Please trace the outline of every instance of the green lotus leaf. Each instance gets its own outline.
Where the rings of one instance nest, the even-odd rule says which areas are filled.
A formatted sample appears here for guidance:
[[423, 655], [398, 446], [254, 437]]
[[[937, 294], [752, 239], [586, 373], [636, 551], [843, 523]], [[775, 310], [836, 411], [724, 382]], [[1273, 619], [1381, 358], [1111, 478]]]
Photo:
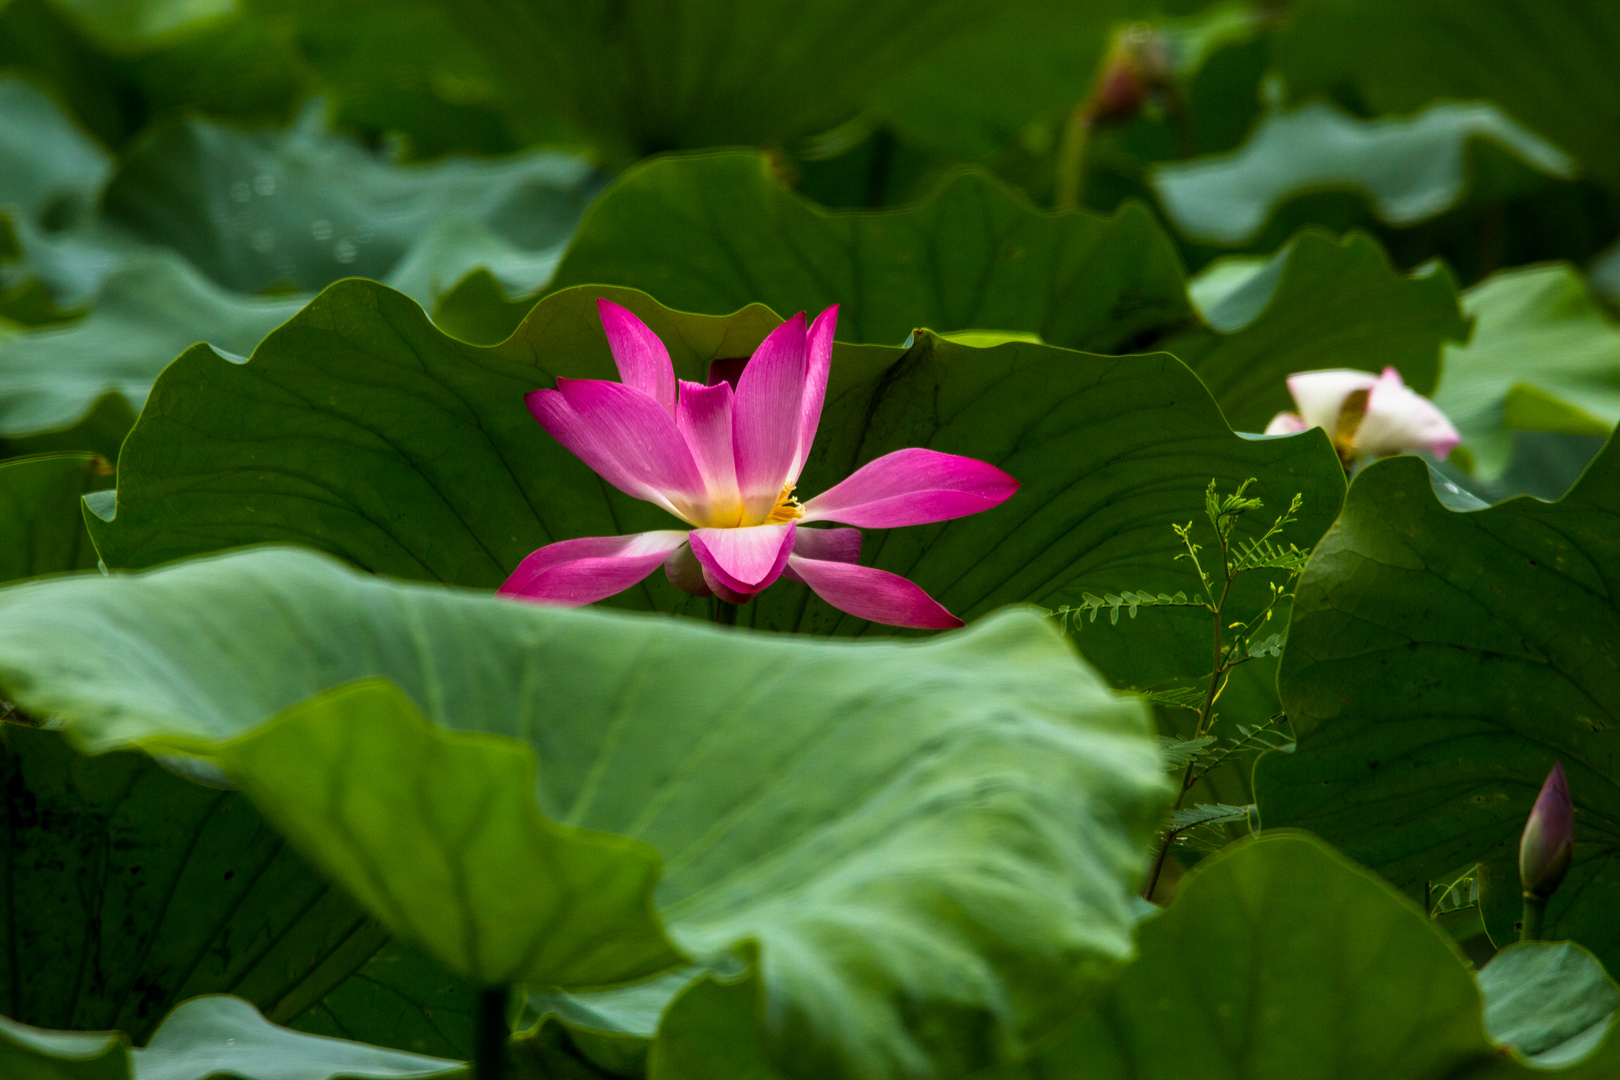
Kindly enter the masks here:
[[732, 153], [661, 157], [626, 171], [592, 208], [550, 285], [551, 290], [602, 282], [641, 289], [678, 309], [721, 315], [757, 301], [781, 313], [817, 311], [838, 302], [842, 340], [897, 345], [917, 326], [946, 331], [974, 329], [1031, 331], [1050, 344], [1101, 352], [1127, 351], [1134, 342], [1191, 321], [1179, 259], [1170, 240], [1141, 206], [1130, 205], [1109, 218], [1088, 212], [1054, 213], [1037, 209], [1012, 190], [981, 172], [959, 172], [920, 203], [888, 212], [827, 212], [785, 187], [772, 176], [768, 159], [756, 153]]
[[1484, 4], [1460, 0], [1377, 0], [1349, 3], [1338, 0], [1308, 0], [1300, 5], [1279, 39], [1275, 56], [1291, 93], [1302, 97], [1351, 87], [1373, 114], [1410, 112], [1436, 99], [1490, 100], [1512, 118], [1575, 157], [1586, 172], [1612, 187], [1620, 186], [1620, 146], [1611, 136], [1620, 123], [1620, 74], [1610, 60], [1620, 49], [1620, 12], [1604, 0], [1574, 0], [1553, 5], [1530, 0], [1490, 0]]
[[1477, 975], [1485, 1004], [1484, 1023], [1493, 1040], [1511, 1047], [1539, 1069], [1561, 1069], [1590, 1057], [1594, 1048], [1603, 1045], [1606, 1052], [1600, 1060], [1620, 1060], [1610, 1038], [1620, 1006], [1620, 990], [1591, 952], [1571, 943], [1524, 942], [1513, 945], [1494, 956]]
[[1356, 232], [1339, 239], [1309, 228], [1268, 259], [1227, 261], [1193, 282], [1190, 291], [1204, 317], [1218, 333], [1160, 342], [1197, 372], [1236, 429], [1260, 432], [1277, 412], [1296, 408], [1286, 389], [1286, 377], [1294, 372], [1335, 368], [1378, 370], [1387, 365], [1397, 367], [1406, 383], [1422, 394], [1432, 393], [1438, 379], [1442, 345], [1468, 337], [1468, 321], [1458, 307], [1455, 284], [1443, 269], [1407, 276], [1396, 271], [1378, 242]]
[[743, 11], [715, 0], [675, 7], [639, 7], [619, 13], [590, 7], [519, 5], [482, 1], [441, 5], [461, 32], [483, 54], [505, 87], [503, 103], [520, 129], [559, 118], [607, 150], [628, 157], [670, 149], [752, 144], [816, 134], [850, 119], [867, 105], [880, 87], [953, 41], [966, 40], [1028, 10], [1052, 10], [1051, 0], [1026, 0], [997, 4], [981, 0], [867, 0], [815, 0], [811, 3], [761, 0]]
[[1356, 477], [1339, 520], [1318, 547], [1298, 589], [1280, 680], [1281, 698], [1299, 736], [1297, 752], [1263, 759], [1256, 774], [1257, 797], [1267, 824], [1309, 827], [1415, 896], [1431, 881], [1480, 861], [1487, 929], [1498, 944], [1511, 940], [1521, 907], [1516, 855], [1525, 818], [1553, 762], [1562, 760], [1577, 810], [1573, 868], [1548, 908], [1546, 936], [1580, 942], [1608, 964], [1620, 959], [1620, 934], [1611, 915], [1620, 903], [1620, 863], [1606, 837], [1620, 820], [1618, 645], [1620, 626], [1612, 585], [1620, 568], [1615, 522], [1620, 521], [1620, 450], [1611, 442], [1574, 488], [1556, 504], [1522, 497], [1489, 508], [1460, 513], [1441, 505], [1422, 461], [1400, 457], [1375, 464]]
[[1366, 196], [1377, 219], [1393, 226], [1410, 226], [1451, 209], [1466, 197], [1470, 184], [1467, 153], [1474, 140], [1488, 140], [1541, 172], [1562, 178], [1573, 174], [1575, 164], [1555, 147], [1519, 126], [1489, 103], [1438, 103], [1410, 117], [1361, 120], [1321, 101], [1267, 116], [1239, 150], [1154, 167], [1151, 182], [1173, 224], [1184, 234], [1201, 242], [1240, 247], [1256, 240], [1280, 204], [1292, 197], [1314, 191], [1347, 189]]
[[[758, 305], [725, 319], [669, 312], [641, 293], [600, 287], [571, 289], [543, 300], [512, 339], [492, 349], [469, 346], [438, 332], [411, 301], [373, 283], [335, 285], [268, 340], [245, 366], [195, 348], [168, 369], [121, 456], [119, 492], [96, 497], [91, 532], [108, 566], [137, 567], [251, 543], [289, 541], [319, 547], [378, 573], [491, 588], [528, 554], [549, 541], [671, 527], [665, 513], [609, 488], [533, 423], [521, 397], [556, 376], [615, 378], [593, 301], [605, 295], [632, 308], [668, 343], [682, 377], [702, 378], [710, 358], [747, 355], [778, 320]], [[910, 349], [836, 345], [828, 402], [801, 491], [820, 491], [882, 453], [916, 444], [996, 463], [1024, 483], [1019, 496], [994, 511], [946, 524], [869, 535], [871, 563], [911, 578], [965, 619], [1009, 603], [1080, 604], [1084, 593], [1197, 591], [1199, 585], [1170, 526], [1202, 519], [1204, 490], [1213, 477], [1229, 490], [1253, 476], [1276, 515], [1299, 493], [1305, 507], [1286, 539], [1307, 548], [1327, 528], [1342, 498], [1343, 472], [1320, 432], [1282, 440], [1234, 436], [1198, 380], [1171, 356], [1098, 357], [1021, 341], [980, 350], [921, 332]], [[1078, 645], [1118, 685], [1138, 687], [1208, 672], [1208, 618], [1191, 611], [1163, 611], [1126, 624], [1089, 627]], [[869, 625], [830, 608], [799, 585], [783, 582], [740, 612], [741, 622], [761, 628], [856, 634]], [[1229, 701], [1262, 719], [1274, 710], [1272, 659], [1241, 668]], [[612, 602], [620, 606], [706, 613], [657, 575]], [[1266, 586], [1253, 574], [1237, 595], [1239, 605], [1257, 610]], [[1252, 538], [1270, 522], [1255, 517], [1239, 535]]]
[[9, 724], [0, 727], [7, 829], [6, 865], [29, 868], [11, 880], [12, 903], [1, 916], [0, 1011], [14, 1020], [45, 1028], [118, 1029], [143, 1042], [174, 1004], [194, 995], [228, 991], [250, 1001], [278, 1022], [443, 1056], [465, 1056], [471, 1047], [471, 989], [388, 937], [379, 924], [300, 859], [240, 794], [189, 781], [135, 752], [83, 758], [64, 745], [62, 734]]
[[293, 1031], [268, 1022], [251, 1004], [234, 996], [214, 995], [193, 998], [174, 1009], [157, 1028], [146, 1048], [130, 1049], [121, 1032], [48, 1031], [0, 1016], [0, 1061], [9, 1080], [206, 1080], [226, 1076], [247, 1080], [422, 1080], [439, 1077], [466, 1077], [464, 1062], [429, 1057]]
[[116, 1033], [46, 1031], [0, 1016], [0, 1066], [4, 1067], [8, 1076], [23, 1080], [131, 1080], [127, 1048]]
[[[175, 355], [200, 339], [230, 353], [249, 353], [268, 332], [302, 308], [302, 299], [259, 298], [230, 293], [205, 279], [177, 255], [156, 250], [134, 258], [104, 281], [95, 310], [76, 324], [41, 329], [0, 341], [0, 436], [15, 439], [71, 430], [85, 424], [97, 410], [122, 405], [125, 410], [139, 410], [155, 378]], [[116, 456], [118, 439], [96, 448]]]
[[[218, 285], [247, 294], [275, 286], [313, 292], [344, 276], [388, 278], [426, 237], [434, 237], [437, 258], [421, 272], [420, 292], [401, 282], [425, 304], [455, 283], [477, 260], [441, 250], [467, 232], [503, 243], [510, 257], [496, 266], [509, 289], [531, 289], [543, 284], [597, 185], [593, 167], [577, 155], [540, 151], [486, 160], [454, 158], [431, 163], [400, 164], [328, 129], [322, 111], [314, 106], [286, 128], [245, 131], [196, 117], [155, 128], [126, 156], [105, 192], [106, 217], [150, 243], [175, 249]], [[522, 254], [532, 263], [524, 273], [513, 269]]]
[[83, 494], [110, 486], [112, 471], [104, 459], [92, 454], [61, 454], [0, 461], [0, 582], [63, 571], [94, 568], [98, 560], [83, 523], [80, 499]]
[[1447, 347], [1444, 372], [1434, 400], [1458, 427], [1475, 474], [1489, 480], [1499, 476], [1511, 457], [1513, 430], [1545, 431], [1571, 435], [1607, 436], [1620, 418], [1620, 328], [1598, 303], [1583, 280], [1567, 263], [1504, 270], [1468, 290], [1463, 297], [1464, 310], [1477, 321], [1469, 343]]
[[[300, 550], [263, 548], [132, 576], [51, 579], [0, 592], [0, 683], [8, 697], [97, 750], [131, 742], [215, 758], [326, 871], [373, 900], [367, 882], [413, 880], [376, 913], [409, 928], [445, 961], [464, 958], [467, 926], [504, 937], [548, 925], [545, 907], [514, 915], [511, 897], [469, 887], [489, 875], [533, 874], [534, 841], [580, 865], [555, 837], [597, 845], [598, 856], [643, 865], [648, 847], [662, 858], [657, 913], [682, 951], [727, 970], [757, 954], [748, 1001], [730, 999], [711, 1022], [754, 1033], [764, 1058], [794, 1075], [901, 1076], [925, 1066], [952, 1076], [1020, 1054], [1130, 958], [1134, 889], [1167, 790], [1144, 707], [1111, 694], [1038, 615], [1016, 610], [925, 643], [829, 641], [723, 630], [667, 618], [535, 607], [459, 590], [390, 582]], [[614, 935], [595, 937], [600, 915], [553, 923], [548, 948], [613, 950], [611, 942], [635, 941], [652, 916], [621, 916]], [[548, 840], [508, 829], [503, 811], [483, 830], [464, 823], [483, 800], [521, 811], [520, 795], [538, 799]], [[576, 964], [557, 968], [585, 984], [623, 974], [617, 959], [590, 973]], [[398, 828], [424, 817], [438, 831], [402, 846]], [[460, 852], [466, 872], [442, 874], [432, 850]], [[351, 757], [346, 747], [394, 745], [380, 761]], [[324, 815], [328, 829], [312, 837], [304, 824]], [[460, 836], [460, 848], [438, 849], [439, 838]], [[432, 773], [424, 792], [403, 781]], [[424, 919], [446, 909], [468, 917]]]
[[[840, 304], [840, 334], [845, 340], [897, 345], [914, 329], [1032, 334], [1048, 344], [1100, 352], [1126, 352], [1156, 343], [1198, 370], [1235, 428], [1258, 431], [1289, 402], [1284, 379], [1296, 371], [1342, 366], [1374, 371], [1393, 364], [1420, 393], [1434, 389], [1442, 343], [1468, 335], [1451, 279], [1442, 272], [1409, 277], [1395, 270], [1374, 240], [1355, 234], [1339, 242], [1314, 229], [1300, 234], [1270, 261], [1246, 263], [1241, 274], [1195, 280], [1192, 297], [1217, 334], [1201, 328], [1191, 313], [1180, 263], [1168, 237], [1133, 203], [1107, 218], [1088, 211], [1060, 213], [1038, 210], [1006, 186], [978, 172], [958, 173], [919, 203], [895, 210], [828, 213], [783, 186], [762, 154], [730, 153], [661, 157], [626, 171], [590, 210], [548, 289], [603, 283], [642, 289], [674, 308], [719, 315], [758, 301], [783, 314]], [[507, 301], [488, 275], [470, 277], [435, 309], [440, 325], [465, 340], [494, 344], [511, 334], [534, 301]]]
[[274, 328], [301, 308], [309, 296], [254, 296], [271, 285], [313, 290], [352, 273], [383, 277], [427, 305], [476, 267], [496, 275], [509, 289], [530, 289], [546, 282], [597, 180], [584, 159], [555, 152], [535, 152], [488, 161], [456, 159], [425, 165], [400, 165], [328, 130], [317, 107], [288, 128], [246, 132], [195, 117], [154, 130], [123, 160], [106, 191], [104, 213], [73, 230], [45, 232], [31, 226], [22, 233], [25, 262], [65, 304], [94, 301], [92, 313], [76, 324], [0, 338], [0, 438], [26, 441], [19, 449], [93, 449], [114, 458], [128, 423], [110, 422], [114, 411], [138, 412], [154, 378], [181, 351], [201, 340], [228, 354], [246, 355]]
[[[1569, 946], [1535, 945], [1510, 948], [1474, 977], [1448, 937], [1386, 883], [1309, 836], [1284, 831], [1235, 844], [1199, 865], [1181, 883], [1171, 908], [1142, 925], [1139, 958], [1088, 1012], [1023, 1068], [995, 1075], [998, 1080], [1167, 1080], [1189, 1076], [1225, 1080], [1311, 1080], [1348, 1076], [1378, 1076], [1396, 1080], [1441, 1080], [1462, 1075], [1498, 1080], [1548, 1075], [1509, 1058], [1499, 1046], [1514, 1039], [1546, 1041], [1614, 1010], [1613, 985], [1593, 958], [1571, 964]], [[1599, 1020], [1595, 1035], [1570, 1042], [1558, 1076], [1578, 1080], [1608, 1076], [1620, 1054], [1612, 1038], [1592, 1057], [1606, 1030]], [[1560, 1006], [1566, 1011], [1562, 1025], [1552, 1014]], [[1549, 1069], [1551, 1058], [1531, 1063]]]
[[51, 96], [23, 78], [11, 74], [0, 79], [0, 157], [8, 166], [0, 175], [0, 207], [6, 207], [31, 223], [43, 223], [47, 218], [58, 227], [92, 210], [113, 170], [112, 156], [83, 130]]

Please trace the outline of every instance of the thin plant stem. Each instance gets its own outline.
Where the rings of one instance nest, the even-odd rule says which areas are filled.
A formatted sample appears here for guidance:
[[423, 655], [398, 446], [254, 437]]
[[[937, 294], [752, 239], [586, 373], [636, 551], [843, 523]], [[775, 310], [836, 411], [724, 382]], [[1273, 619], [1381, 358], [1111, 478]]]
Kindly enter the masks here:
[[1546, 900], [1526, 891], [1523, 895], [1523, 906], [1520, 941], [1538, 941], [1542, 939]]
[[735, 626], [738, 612], [738, 606], [722, 600], [717, 597], [714, 599], [713, 622], [718, 625]]
[[1086, 164], [1086, 153], [1093, 124], [1093, 104], [1090, 98], [1076, 105], [1064, 127], [1060, 141], [1055, 169], [1054, 209], [1070, 210], [1079, 208], [1083, 187]]
[[[1193, 739], [1202, 737], [1211, 719], [1213, 707], [1230, 666], [1223, 661], [1223, 639], [1224, 607], [1229, 595], [1233, 579], [1229, 569], [1227, 540], [1221, 533], [1217, 523], [1216, 534], [1220, 548], [1223, 583], [1219, 597], [1213, 608], [1213, 651], [1211, 675], [1202, 706], [1199, 711]], [[1142, 895], [1144, 899], [1151, 899], [1159, 881], [1167, 856], [1176, 836], [1175, 830], [1167, 829], [1156, 856]], [[1172, 813], [1179, 811], [1198, 778], [1195, 761], [1188, 762], [1172, 806]]]
[[506, 1012], [509, 996], [509, 986], [503, 985], [480, 990], [476, 1004], [473, 1080], [504, 1080], [507, 1046], [510, 1034]]

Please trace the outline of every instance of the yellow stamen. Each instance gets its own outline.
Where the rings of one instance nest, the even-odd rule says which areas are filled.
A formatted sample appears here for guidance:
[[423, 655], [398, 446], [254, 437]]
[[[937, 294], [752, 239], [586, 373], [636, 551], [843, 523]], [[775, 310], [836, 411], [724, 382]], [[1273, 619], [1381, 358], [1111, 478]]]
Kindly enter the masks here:
[[804, 512], [800, 504], [792, 495], [795, 485], [791, 483], [786, 483], [776, 503], [768, 513], [763, 524], [780, 524], [790, 522], [803, 517]]

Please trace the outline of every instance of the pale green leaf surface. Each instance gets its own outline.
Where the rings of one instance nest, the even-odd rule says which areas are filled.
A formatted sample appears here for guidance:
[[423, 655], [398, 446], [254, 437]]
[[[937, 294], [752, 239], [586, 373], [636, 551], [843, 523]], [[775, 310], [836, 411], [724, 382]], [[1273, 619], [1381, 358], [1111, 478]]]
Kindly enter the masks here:
[[[424, 236], [456, 226], [487, 230], [520, 250], [556, 257], [596, 188], [595, 170], [582, 157], [541, 151], [490, 159], [452, 158], [426, 164], [400, 164], [328, 129], [318, 102], [286, 128], [245, 132], [196, 117], [152, 130], [124, 160], [106, 192], [106, 215], [147, 242], [174, 248], [219, 285], [250, 294], [277, 284], [313, 292], [344, 276], [386, 278]], [[549, 274], [532, 272], [510, 279], [515, 286], [533, 288]], [[448, 269], [438, 287], [446, 290], [467, 267]], [[417, 296], [430, 304], [433, 292]]]
[[77, 324], [34, 331], [0, 342], [0, 437], [25, 436], [71, 428], [86, 418], [104, 396], [120, 395], [137, 409], [144, 403], [152, 381], [174, 356], [201, 339], [224, 350], [246, 355], [267, 333], [303, 307], [303, 300], [258, 298], [229, 293], [201, 276], [177, 255], [155, 251], [131, 261], [106, 279], [95, 310]]
[[0, 76], [0, 165], [0, 207], [7, 207], [35, 222], [49, 215], [61, 221], [89, 212], [114, 169], [110, 153], [80, 128], [69, 113], [48, 94], [20, 76]]
[[211, 995], [193, 998], [178, 1006], [163, 1020], [144, 1049], [129, 1049], [122, 1033], [44, 1030], [0, 1016], [0, 1063], [8, 1080], [211, 1080], [228, 1077], [244, 1080], [425, 1080], [432, 1077], [465, 1077], [468, 1071], [464, 1062], [422, 1056], [359, 1043], [304, 1034], [271, 1024], [249, 1003], [235, 996]]
[[[197, 118], [160, 128], [136, 145], [106, 190], [107, 215], [66, 230], [45, 231], [25, 217], [16, 222], [27, 272], [39, 276], [61, 304], [95, 303], [91, 314], [74, 325], [41, 329], [0, 340], [0, 437], [36, 436], [71, 429], [114, 394], [138, 412], [154, 377], [181, 351], [200, 340], [245, 357], [272, 328], [303, 307], [308, 295], [265, 298], [250, 294], [274, 285], [314, 290], [350, 274], [383, 277], [426, 305], [474, 269], [484, 268], [513, 290], [533, 289], [550, 278], [565, 242], [598, 182], [590, 164], [570, 154], [536, 152], [483, 161], [451, 159], [426, 165], [400, 165], [326, 129], [317, 104], [289, 128], [246, 132]], [[71, 447], [110, 450], [81, 436]]]
[[69, 1032], [44, 1030], [0, 1016], [0, 1065], [11, 1080], [131, 1080], [127, 1046], [116, 1033]]
[[1512, 945], [1495, 956], [1478, 974], [1486, 1028], [1493, 1040], [1513, 1048], [1539, 1069], [1559, 1069], [1585, 1059], [1610, 1036], [1620, 1004], [1620, 991], [1598, 960], [1582, 947], [1569, 943], [1534, 942]]
[[1275, 56], [1292, 95], [1304, 97], [1349, 86], [1374, 114], [1411, 112], [1436, 99], [1488, 99], [1516, 121], [1573, 155], [1586, 173], [1612, 187], [1620, 187], [1620, 143], [1612, 135], [1620, 126], [1620, 67], [1612, 61], [1620, 51], [1620, 7], [1604, 0], [1363, 0], [1308, 0], [1298, 5], [1279, 40]]
[[1511, 457], [1513, 430], [1547, 431], [1564, 434], [1606, 436], [1620, 420], [1620, 327], [1599, 305], [1580, 276], [1567, 263], [1504, 270], [1468, 290], [1463, 297], [1463, 309], [1477, 321], [1467, 344], [1447, 346], [1442, 380], [1433, 400], [1456, 424], [1476, 474], [1490, 480], [1500, 475]]
[[269, 1023], [250, 1003], [232, 996], [212, 995], [187, 1000], [163, 1020], [146, 1047], [129, 1052], [134, 1080], [201, 1080], [222, 1075], [254, 1080], [404, 1080], [467, 1075], [464, 1063], [302, 1033]]
[[[757, 992], [722, 1019], [756, 1034], [764, 1055], [790, 1075], [907, 1076], [925, 1063], [950, 1076], [1005, 1059], [1054, 1026], [1130, 955], [1135, 913], [1129, 899], [1167, 788], [1143, 706], [1111, 695], [1035, 613], [1011, 612], [930, 642], [833, 642], [720, 630], [678, 620], [528, 606], [479, 594], [386, 582], [306, 552], [274, 548], [195, 562], [137, 577], [57, 579], [0, 593], [0, 684], [26, 708], [54, 718], [97, 749], [135, 740], [220, 753], [250, 791], [262, 774], [217, 745], [315, 693], [366, 678], [389, 677], [438, 725], [525, 738], [538, 752], [540, 808], [555, 822], [630, 836], [658, 850], [665, 866], [656, 901], [675, 941], [696, 957], [758, 943]], [[334, 743], [322, 740], [283, 751], [305, 772]], [[365, 770], [355, 799], [383, 798], [399, 785]], [[68, 654], [57, 643], [64, 635], [96, 645]], [[354, 864], [324, 867], [340, 877], [365, 872]]]
[[1556, 504], [1523, 497], [1486, 509], [1458, 513], [1440, 505], [1422, 461], [1400, 458], [1379, 462], [1357, 475], [1339, 520], [1318, 547], [1299, 585], [1280, 682], [1283, 703], [1299, 739], [1295, 753], [1265, 757], [1256, 771], [1257, 798], [1268, 826], [1293, 824], [1317, 832], [1413, 894], [1458, 868], [1480, 860], [1486, 924], [1498, 943], [1512, 939], [1520, 908], [1516, 850], [1526, 816], [1554, 760], [1563, 761], [1576, 809], [1574, 862], [1548, 908], [1546, 935], [1577, 941], [1611, 963], [1619, 956], [1620, 865], [1609, 838], [1620, 826], [1620, 615], [1615, 598], [1620, 587], [1620, 450], [1612, 441], [1569, 494]]
[[80, 499], [83, 494], [110, 486], [112, 470], [105, 460], [91, 454], [61, 454], [0, 461], [0, 583], [53, 572], [95, 568], [98, 558], [84, 527]]
[[1241, 148], [1229, 153], [1154, 166], [1150, 181], [1172, 223], [1184, 234], [1200, 242], [1240, 247], [1255, 239], [1285, 199], [1311, 191], [1349, 189], [1365, 195], [1379, 220], [1394, 226], [1408, 226], [1448, 211], [1467, 196], [1470, 180], [1466, 151], [1473, 140], [1489, 140], [1546, 174], [1567, 178], [1575, 165], [1566, 155], [1485, 103], [1439, 103], [1409, 117], [1361, 120], [1327, 103], [1314, 102], [1266, 116]]

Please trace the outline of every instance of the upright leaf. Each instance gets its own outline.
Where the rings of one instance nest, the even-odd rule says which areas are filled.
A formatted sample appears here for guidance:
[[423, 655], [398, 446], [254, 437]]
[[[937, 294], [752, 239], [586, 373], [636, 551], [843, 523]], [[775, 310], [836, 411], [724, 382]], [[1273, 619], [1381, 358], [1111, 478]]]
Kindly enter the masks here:
[[94, 568], [98, 559], [85, 530], [80, 499], [86, 493], [110, 487], [112, 469], [104, 459], [92, 454], [50, 455], [0, 462], [0, 582], [56, 572]]
[[1620, 823], [1620, 677], [1620, 612], [1615, 599], [1620, 573], [1620, 449], [1612, 441], [1572, 491], [1556, 504], [1523, 497], [1486, 509], [1457, 513], [1440, 504], [1422, 462], [1401, 457], [1370, 466], [1353, 483], [1341, 517], [1319, 546], [1300, 584], [1279, 681], [1283, 702], [1299, 736], [1297, 752], [1263, 759], [1257, 771], [1257, 796], [1267, 825], [1298, 825], [1323, 835], [1409, 892], [1481, 860], [1487, 925], [1495, 941], [1509, 941], [1521, 906], [1516, 862], [1520, 832], [1543, 779], [1556, 759], [1563, 762], [1577, 810], [1574, 866], [1549, 906], [1546, 936], [1578, 941], [1611, 964], [1620, 958], [1620, 934], [1611, 914], [1620, 904], [1620, 862], [1606, 836]]

